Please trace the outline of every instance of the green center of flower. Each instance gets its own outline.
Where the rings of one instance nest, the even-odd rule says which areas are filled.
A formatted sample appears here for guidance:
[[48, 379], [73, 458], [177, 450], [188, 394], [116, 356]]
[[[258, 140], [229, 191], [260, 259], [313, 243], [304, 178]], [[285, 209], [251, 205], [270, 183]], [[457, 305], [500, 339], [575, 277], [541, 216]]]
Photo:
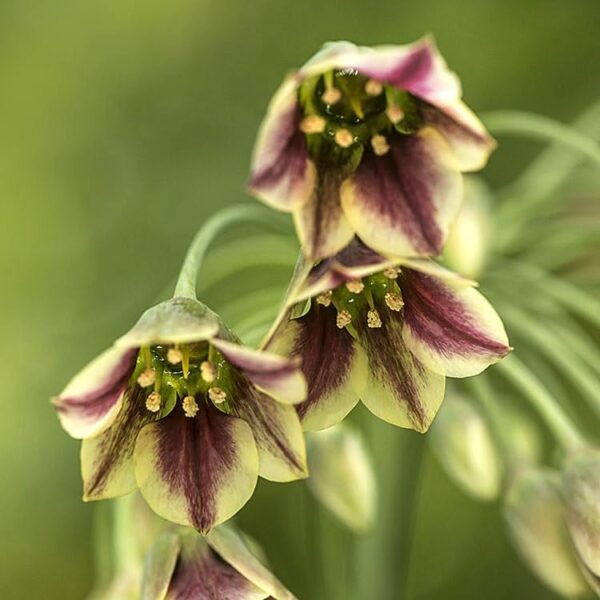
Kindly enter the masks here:
[[414, 133], [420, 127], [420, 119], [415, 98], [408, 93], [373, 79], [369, 79], [353, 69], [331, 70], [323, 74], [314, 76], [304, 81], [299, 90], [299, 100], [304, 114], [299, 126], [302, 132], [306, 134], [310, 150], [313, 155], [320, 152], [324, 143], [343, 150], [360, 152], [368, 144], [377, 156], [384, 156], [390, 150], [389, 137], [395, 131], [407, 134]]
[[365, 322], [369, 328], [382, 328], [383, 322], [378, 307], [385, 305], [389, 309], [396, 312], [400, 312], [404, 305], [400, 288], [396, 281], [401, 271], [395, 267], [389, 267], [383, 271], [363, 278], [346, 282], [335, 289], [321, 294], [315, 298], [317, 304], [328, 306], [333, 305], [337, 311], [336, 325], [341, 329], [346, 328], [351, 334], [356, 335], [355, 326]]
[[146, 394], [146, 409], [154, 413], [161, 411], [169, 412], [180, 399], [182, 409], [187, 417], [193, 418], [199, 410], [198, 402], [209, 401], [216, 405], [227, 401], [227, 394], [225, 390], [229, 388], [229, 379], [230, 365], [216, 349], [207, 341], [197, 343], [181, 344], [171, 346], [157, 345], [140, 348], [131, 385], [142, 387]]

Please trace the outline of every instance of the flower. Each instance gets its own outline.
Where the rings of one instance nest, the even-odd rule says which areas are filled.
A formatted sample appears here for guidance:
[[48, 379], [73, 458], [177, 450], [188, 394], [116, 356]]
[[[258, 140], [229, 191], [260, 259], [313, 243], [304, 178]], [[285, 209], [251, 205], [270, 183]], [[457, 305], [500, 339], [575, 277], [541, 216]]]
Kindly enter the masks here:
[[81, 454], [85, 501], [126, 495], [137, 487], [155, 512], [166, 519], [205, 531], [236, 513], [252, 495], [258, 475], [274, 481], [288, 481], [306, 476], [305, 448], [301, 427], [292, 404], [303, 400], [306, 394], [306, 384], [297, 360], [249, 349], [239, 345], [217, 316], [197, 300], [177, 297], [147, 310], [135, 326], [109, 349], [83, 369], [54, 401], [63, 427], [72, 436], [83, 440]]
[[289, 356], [302, 358], [302, 368], [309, 384], [307, 400], [296, 407], [306, 430], [316, 430], [326, 428], [342, 420], [360, 399], [377, 416], [393, 424], [423, 432], [427, 430], [443, 398], [446, 376], [465, 377], [477, 374], [510, 351], [502, 322], [492, 307], [470, 282], [425, 259], [388, 259], [374, 252], [356, 239], [343, 251], [311, 268], [299, 269], [296, 283], [292, 286], [287, 308], [264, 346]]
[[306, 257], [311, 261], [332, 256], [348, 244], [356, 233], [365, 244], [384, 255], [407, 256], [439, 255], [449, 227], [459, 209], [462, 193], [462, 173], [482, 168], [495, 144], [478, 119], [462, 101], [460, 84], [456, 76], [449, 70], [431, 38], [426, 38], [407, 46], [358, 47], [348, 42], [329, 43], [300, 69], [287, 77], [272, 99], [259, 133], [252, 160], [249, 190], [264, 202], [280, 210], [293, 213], [298, 234]]
[[164, 533], [158, 539], [146, 558], [142, 582], [141, 598], [156, 600], [179, 600], [213, 598], [248, 600], [258, 600], [269, 598], [276, 600], [295, 600], [295, 596], [284, 587], [254, 556], [243, 539], [233, 528], [219, 525], [206, 538], [191, 530]]

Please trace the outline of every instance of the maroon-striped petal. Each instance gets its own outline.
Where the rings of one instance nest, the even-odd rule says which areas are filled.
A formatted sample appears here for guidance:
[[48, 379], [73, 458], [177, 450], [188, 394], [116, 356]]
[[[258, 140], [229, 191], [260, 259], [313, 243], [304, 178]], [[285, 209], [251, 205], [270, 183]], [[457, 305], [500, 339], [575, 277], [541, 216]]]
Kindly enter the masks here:
[[357, 171], [342, 185], [342, 202], [346, 216], [364, 243], [379, 253], [389, 256], [438, 255], [441, 251], [451, 224], [459, 208], [462, 195], [462, 177], [448, 144], [438, 132], [427, 126], [417, 134], [408, 136], [396, 133], [389, 136], [390, 151], [379, 157], [369, 150], [365, 152]]
[[228, 411], [248, 424], [254, 436], [259, 457], [259, 475], [269, 480], [282, 482], [305, 478], [307, 474], [305, 443], [299, 419], [293, 406], [276, 401], [255, 388], [246, 377], [240, 376], [234, 379], [233, 388], [228, 396], [227, 403]]
[[228, 362], [242, 370], [252, 383], [270, 396], [279, 401], [292, 404], [300, 402], [306, 398], [306, 382], [301, 370], [299, 361], [261, 350], [256, 350], [237, 344], [216, 338], [211, 343], [221, 352]]
[[103, 353], [89, 364], [77, 375], [72, 379], [60, 395], [52, 400], [57, 410], [62, 427], [74, 438], [81, 439], [97, 435], [109, 427], [114, 420], [121, 407], [123, 394], [135, 366], [137, 351], [112, 348]]
[[462, 377], [475, 375], [510, 352], [506, 334], [501, 320], [489, 302], [474, 288], [466, 285], [463, 280], [443, 279], [409, 269], [403, 269], [400, 281], [404, 303], [403, 337], [408, 347], [427, 367], [438, 373], [454, 377]]
[[395, 425], [425, 432], [431, 423], [444, 397], [445, 378], [431, 371], [409, 350], [402, 337], [402, 318], [400, 314], [389, 309], [382, 303], [376, 307], [380, 315], [382, 323], [381, 328], [369, 328], [366, 318], [354, 324], [357, 329], [360, 341], [366, 353], [368, 362], [368, 379], [361, 395], [362, 401], [372, 413], [384, 420]]
[[260, 129], [253, 156], [250, 179], [248, 185], [249, 191], [268, 204], [280, 210], [291, 211], [295, 205], [302, 204], [311, 196], [315, 183], [315, 167], [309, 157], [305, 134], [300, 131], [301, 110], [297, 100], [297, 92], [298, 80], [294, 77], [289, 77], [281, 86], [274, 96]]
[[458, 161], [461, 171], [466, 172], [478, 170], [484, 166], [488, 159], [490, 154], [496, 146], [496, 142], [489, 134], [479, 120], [464, 103], [458, 102], [451, 105], [438, 108], [428, 103], [422, 102], [419, 109], [426, 124], [433, 127], [442, 134], [451, 147]]
[[125, 393], [122, 408], [112, 425], [100, 435], [83, 441], [81, 449], [81, 466], [84, 490], [83, 499], [87, 501], [117, 497], [133, 491], [136, 487], [133, 462], [133, 455], [137, 435], [144, 426], [160, 418], [164, 413], [152, 413], [145, 408], [146, 392], [138, 386]]
[[294, 211], [294, 220], [303, 251], [308, 260], [315, 261], [334, 255], [350, 242], [354, 234], [353, 230], [343, 212], [340, 201], [340, 188], [343, 178], [342, 171], [334, 165], [324, 165], [320, 164], [317, 173], [317, 179], [313, 192], [306, 202], [298, 205]]
[[140, 491], [152, 509], [162, 517], [180, 524], [191, 526], [202, 532], [207, 532], [215, 525], [228, 519], [244, 505], [254, 492], [258, 474], [258, 458], [251, 428], [242, 420], [222, 413], [209, 403], [199, 401], [199, 410], [195, 417], [188, 419], [178, 405], [168, 417], [147, 426], [139, 433], [135, 448], [135, 475]]
[[181, 533], [182, 543], [182, 549], [166, 596], [166, 600], [263, 600], [270, 595], [255, 585], [226, 562], [216, 553], [210, 547], [202, 536], [191, 532]]

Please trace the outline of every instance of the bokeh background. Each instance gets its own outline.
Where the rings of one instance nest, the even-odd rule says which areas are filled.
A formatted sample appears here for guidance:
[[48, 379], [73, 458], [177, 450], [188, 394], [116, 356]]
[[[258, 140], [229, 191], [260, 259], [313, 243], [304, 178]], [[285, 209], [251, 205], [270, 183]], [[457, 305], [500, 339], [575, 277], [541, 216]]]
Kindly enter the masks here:
[[[462, 78], [467, 102], [477, 110], [508, 108], [535, 111], [567, 122], [599, 96], [600, 84], [599, 3], [595, 0], [324, 1], [156, 0], [53, 0], [0, 0], [0, 326], [4, 338], [0, 350], [0, 598], [5, 599], [80, 599], [89, 591], [93, 581], [91, 530], [94, 507], [81, 503], [77, 444], [62, 433], [48, 400], [72, 374], [128, 326], [174, 277], [188, 242], [205, 217], [224, 205], [247, 199], [243, 191], [254, 134], [270, 95], [285, 71], [301, 63], [326, 40], [344, 38], [366, 44], [406, 42], [433, 31], [444, 55]], [[411, 564], [410, 597], [417, 599], [527, 599], [551, 597], [518, 561], [506, 539], [497, 506], [473, 503], [458, 491], [427, 454]], [[492, 185], [509, 181], [537, 150], [536, 145], [504, 140], [485, 173]], [[285, 539], [271, 558], [283, 578], [302, 596], [303, 581], [311, 575], [285, 563]], [[253, 533], [269, 546], [258, 508], [250, 506], [244, 518]], [[287, 494], [281, 508], [294, 516], [294, 496]], [[241, 293], [233, 287], [220, 295]]]

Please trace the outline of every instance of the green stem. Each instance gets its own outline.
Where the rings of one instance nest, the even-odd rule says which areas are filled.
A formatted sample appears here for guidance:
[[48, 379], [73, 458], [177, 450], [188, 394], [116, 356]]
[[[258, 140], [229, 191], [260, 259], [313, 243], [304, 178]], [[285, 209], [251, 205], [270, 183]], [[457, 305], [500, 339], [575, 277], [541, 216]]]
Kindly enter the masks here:
[[208, 248], [221, 232], [230, 225], [242, 222], [254, 222], [262, 224], [272, 224], [273, 212], [258, 205], [250, 204], [248, 205], [236, 205], [228, 207], [212, 215], [198, 231], [189, 248], [181, 268], [175, 288], [174, 296], [196, 299], [196, 287], [198, 274]]
[[561, 445], [566, 449], [573, 449], [584, 445], [583, 437], [551, 395], [536, 377], [516, 356], [512, 355], [497, 364], [496, 369], [507, 377], [515, 386], [519, 388], [545, 422]]

